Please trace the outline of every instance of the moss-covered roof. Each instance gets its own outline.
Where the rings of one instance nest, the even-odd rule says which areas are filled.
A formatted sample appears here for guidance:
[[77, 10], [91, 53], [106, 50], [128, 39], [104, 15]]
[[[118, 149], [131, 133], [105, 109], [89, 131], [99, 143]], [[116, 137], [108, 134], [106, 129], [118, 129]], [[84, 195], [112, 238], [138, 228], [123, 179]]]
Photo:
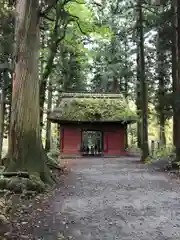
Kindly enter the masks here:
[[59, 107], [50, 112], [48, 117], [52, 122], [68, 121], [123, 121], [128, 122], [133, 121], [136, 119], [136, 112], [131, 110], [127, 102], [123, 96], [119, 94], [74, 94], [68, 93], [70, 94], [63, 94]]

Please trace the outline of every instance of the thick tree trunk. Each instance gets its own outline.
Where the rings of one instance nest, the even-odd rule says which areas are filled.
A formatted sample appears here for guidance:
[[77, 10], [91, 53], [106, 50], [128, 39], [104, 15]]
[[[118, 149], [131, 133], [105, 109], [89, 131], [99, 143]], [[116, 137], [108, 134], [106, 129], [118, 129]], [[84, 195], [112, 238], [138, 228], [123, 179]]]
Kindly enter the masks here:
[[[46, 132], [46, 136], [45, 149], [47, 153], [50, 150], [51, 146], [51, 123], [47, 118]], [[48, 93], [48, 102], [47, 107], [48, 111], [51, 110], [52, 106], [52, 87], [51, 80], [49, 80]]]
[[39, 10], [39, 0], [16, 0], [16, 28], [15, 35], [16, 45], [15, 56], [16, 60], [15, 67], [15, 71], [13, 79], [13, 85], [12, 102], [11, 115], [10, 134], [9, 155], [10, 161], [7, 166], [7, 171], [25, 171], [38, 173], [43, 181], [47, 182], [51, 181], [49, 169], [45, 163], [46, 157], [42, 144], [40, 134], [39, 107], [39, 84], [38, 75], [39, 53], [39, 18], [38, 14]]
[[144, 39], [143, 22], [142, 3], [142, 2], [143, 1], [139, 0], [138, 4], [139, 22], [139, 38], [140, 58], [140, 76], [141, 96], [141, 112], [142, 126], [141, 124], [142, 130], [142, 139], [141, 143], [142, 153], [142, 161], [144, 161], [149, 155], [148, 136], [148, 107], [147, 84], [145, 76], [145, 68], [144, 49]]

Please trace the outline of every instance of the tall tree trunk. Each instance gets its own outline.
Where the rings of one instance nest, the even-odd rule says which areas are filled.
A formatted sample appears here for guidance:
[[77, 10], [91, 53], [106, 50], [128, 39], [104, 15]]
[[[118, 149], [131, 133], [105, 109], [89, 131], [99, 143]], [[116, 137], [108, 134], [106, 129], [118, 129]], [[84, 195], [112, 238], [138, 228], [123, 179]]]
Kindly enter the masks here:
[[141, 102], [140, 85], [140, 59], [139, 46], [137, 46], [137, 77], [136, 82], [137, 80], [136, 85], [136, 101], [137, 115], [139, 120], [137, 122], [137, 147], [140, 148], [141, 148], [141, 137], [142, 139], [141, 132], [141, 123], [140, 119], [141, 115]]
[[[115, 74], [112, 79], [111, 92], [114, 93], [118, 93], [119, 91], [119, 86], [118, 79], [116, 75], [117, 74]], [[116, 52], [115, 48], [116, 44], [115, 41], [115, 37], [113, 37], [110, 44], [111, 44], [111, 53], [113, 57], [111, 64], [113, 64], [115, 60], [114, 58], [115, 54], [115, 50]], [[121, 88], [121, 83], [120, 86]]]
[[[61, 148], [60, 147], [60, 140], [62, 139], [59, 139], [63, 136], [60, 136], [60, 124], [57, 124], [57, 130], [56, 128], [57, 132], [57, 140], [56, 138], [57, 142], [57, 149]], [[62, 98], [61, 95], [60, 91], [58, 91], [58, 94], [56, 102], [56, 107], [58, 108], [60, 104]]]
[[[128, 66], [128, 53], [127, 55], [128, 51], [128, 47], [126, 46], [128, 46], [127, 41], [127, 34], [125, 37], [124, 48], [125, 46], [125, 68], [127, 72]], [[126, 73], [126, 76], [124, 78], [124, 94], [125, 98], [128, 98], [128, 86], [129, 76], [128, 78]]]
[[2, 164], [1, 160], [2, 156], [3, 145], [4, 129], [5, 112], [5, 89], [4, 78], [4, 74], [1, 75], [2, 80], [1, 81], [2, 85], [2, 89], [0, 93], [0, 165]]
[[47, 63], [45, 67], [44, 71], [41, 78], [40, 85], [40, 122], [43, 127], [43, 112], [45, 99], [45, 95], [47, 86], [48, 78], [50, 75], [54, 66], [53, 63], [54, 59], [56, 55], [57, 49], [61, 41], [65, 36], [65, 32], [68, 22], [66, 21], [61, 23], [64, 28], [63, 31], [64, 31], [62, 36], [59, 36], [60, 20], [62, 12], [62, 8], [61, 7], [57, 5], [56, 8], [56, 18], [54, 27], [52, 33], [50, 42], [50, 46], [48, 56]]
[[160, 145], [163, 146], [166, 144], [165, 129], [165, 124], [166, 120], [164, 112], [164, 108], [165, 104], [164, 105], [165, 97], [165, 85], [164, 87], [165, 81], [165, 65], [164, 65], [166, 57], [163, 46], [164, 42], [164, 37], [161, 32], [161, 30], [160, 28], [158, 32], [157, 47], [157, 69], [158, 87], [158, 106], [159, 104], [158, 110], [159, 116], [160, 132], [159, 130]]
[[[5, 127], [5, 132], [8, 138], [8, 149], [10, 149], [10, 130], [11, 114], [12, 98], [12, 89], [13, 81], [12, 83], [13, 79], [13, 73], [6, 72], [7, 76], [5, 77], [10, 78], [6, 81], [8, 81], [6, 85], [5, 83], [5, 90], [7, 91], [6, 93], [7, 105], [6, 103], [5, 108], [6, 112], [7, 110], [6, 115], [7, 113], [6, 118], [6, 122], [7, 120]], [[7, 154], [8, 155], [9, 155], [9, 150]], [[8, 158], [8, 156], [7, 156], [4, 158]]]
[[4, 128], [4, 109], [3, 104], [4, 106], [3, 102], [4, 98], [3, 96], [3, 92], [0, 92], [0, 165], [2, 165], [1, 159], [2, 155], [3, 142]]
[[[40, 79], [43, 79], [44, 72], [45, 56], [44, 58], [45, 42], [45, 31], [41, 31], [40, 38], [40, 48], [44, 51], [40, 52]], [[42, 137], [43, 121], [44, 105], [40, 107], [40, 129], [41, 137]], [[40, 82], [40, 87], [41, 85], [41, 80]], [[41, 95], [41, 92], [40, 93]], [[45, 95], [45, 92], [44, 93]], [[45, 99], [45, 96], [44, 97]], [[40, 101], [41, 103], [41, 100]]]
[[144, 161], [149, 155], [148, 136], [148, 103], [147, 88], [147, 84], [145, 76], [145, 68], [144, 49], [144, 38], [143, 21], [142, 2], [142, 0], [138, 0], [138, 4], [139, 22], [139, 39], [140, 59], [140, 73], [141, 99], [141, 112], [142, 126], [141, 124], [142, 130], [142, 139], [141, 143], [142, 153], [142, 161]]
[[38, 173], [44, 182], [51, 182], [50, 172], [45, 162], [47, 157], [44, 151], [41, 139], [40, 132], [39, 109], [39, 84], [38, 75], [39, 53], [39, 0], [16, 0], [16, 21], [15, 38], [16, 42], [15, 57], [16, 61], [15, 66], [15, 71], [13, 79], [12, 107], [11, 112], [9, 155], [10, 161], [7, 166], [7, 171], [17, 171], [21, 170], [25, 171]]
[[[49, 119], [47, 119], [46, 131], [46, 135], [45, 148], [45, 149], [47, 153], [50, 149], [51, 145], [51, 121], [50, 123]], [[48, 93], [48, 102], [47, 107], [48, 111], [51, 110], [52, 106], [52, 87], [51, 80], [49, 80]]]
[[112, 93], [118, 93], [119, 91], [119, 87], [118, 80], [116, 76], [113, 77], [112, 88]]
[[166, 141], [165, 126], [166, 120], [164, 115], [161, 111], [160, 116], [160, 125], [159, 134], [160, 142], [160, 146], [165, 146], [166, 145]]
[[176, 153], [176, 159], [179, 163], [180, 161], [180, 4], [179, 0], [177, 0], [176, 4], [177, 6], [177, 16], [176, 14], [177, 20], [177, 66], [178, 76], [176, 79], [176, 84], [175, 82], [174, 87], [175, 93], [174, 91], [175, 99], [175, 105], [174, 110], [175, 110], [174, 114], [175, 120], [174, 118], [176, 128], [176, 132], [177, 132], [175, 141]]
[[[176, 30], [177, 26], [176, 9], [175, 3], [173, 0], [171, 4], [172, 12], [172, 24], [171, 22], [172, 28], [172, 39], [171, 43], [172, 61], [172, 79], [173, 91], [173, 95], [174, 95], [176, 91], [177, 75], [178, 74], [177, 67], [177, 34]], [[176, 143], [176, 137], [177, 133], [176, 124], [177, 123], [175, 111], [174, 100], [173, 102], [173, 144], [175, 147]]]

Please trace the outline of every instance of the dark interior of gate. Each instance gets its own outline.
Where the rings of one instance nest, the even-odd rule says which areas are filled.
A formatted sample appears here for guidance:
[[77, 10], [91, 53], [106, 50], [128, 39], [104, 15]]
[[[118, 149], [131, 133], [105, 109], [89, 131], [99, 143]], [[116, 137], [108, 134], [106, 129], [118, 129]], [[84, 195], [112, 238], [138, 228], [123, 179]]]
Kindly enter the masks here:
[[80, 152], [81, 150], [82, 155], [89, 156], [95, 156], [102, 155], [104, 151], [103, 138], [103, 132], [101, 131], [83, 130], [82, 133], [81, 143], [81, 147]]

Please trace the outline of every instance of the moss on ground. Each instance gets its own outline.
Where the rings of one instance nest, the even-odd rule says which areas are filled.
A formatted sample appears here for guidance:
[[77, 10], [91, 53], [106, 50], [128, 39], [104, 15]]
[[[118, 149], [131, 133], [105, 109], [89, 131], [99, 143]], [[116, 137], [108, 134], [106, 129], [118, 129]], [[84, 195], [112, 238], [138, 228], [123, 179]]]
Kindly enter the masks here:
[[46, 187], [46, 186], [42, 181], [39, 176], [36, 175], [38, 174], [30, 174], [29, 178], [26, 178], [15, 176], [8, 178], [1, 178], [0, 181], [0, 189], [6, 189], [16, 193], [21, 193], [25, 191], [34, 191], [38, 193], [45, 191]]

